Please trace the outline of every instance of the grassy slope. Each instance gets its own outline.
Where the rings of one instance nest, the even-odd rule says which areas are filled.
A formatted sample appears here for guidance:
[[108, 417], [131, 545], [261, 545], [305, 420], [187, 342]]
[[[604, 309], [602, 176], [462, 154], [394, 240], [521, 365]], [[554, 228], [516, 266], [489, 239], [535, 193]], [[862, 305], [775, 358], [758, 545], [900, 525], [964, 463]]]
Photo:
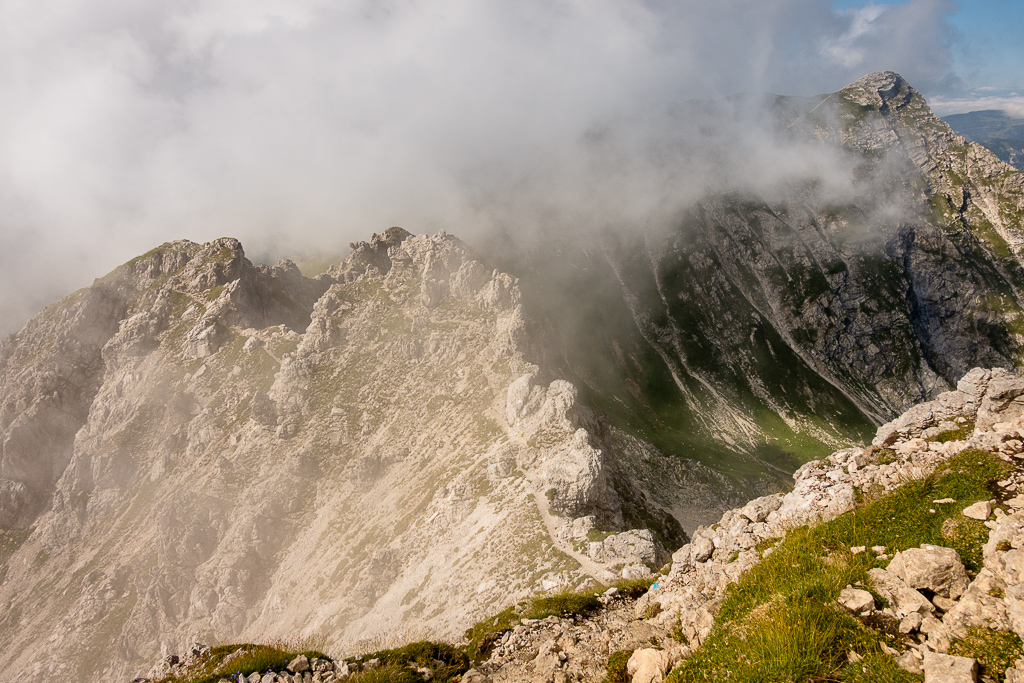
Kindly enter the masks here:
[[[847, 584], [870, 588], [867, 570], [888, 565], [869, 551], [853, 555], [849, 547], [885, 545], [891, 553], [927, 543], [956, 548], [969, 571], [981, 569], [982, 548], [989, 534], [982, 523], [964, 518], [958, 513], [965, 505], [990, 498], [989, 484], [1005, 476], [1005, 463], [984, 451], [965, 451], [944, 464], [934, 476], [907, 484], [832, 521], [790, 533], [764, 560], [729, 588], [710, 637], [692, 657], [670, 674], [669, 683], [712, 681], [913, 681], [922, 678], [898, 669], [881, 645], [898, 648], [901, 640], [896, 621], [878, 618], [867, 625], [842, 611], [834, 602]], [[983, 671], [999, 680], [1007, 655], [1020, 656], [1020, 641], [1013, 634], [979, 634], [955, 644], [955, 651], [983, 660]], [[935, 504], [933, 500], [955, 498], [955, 504]], [[851, 651], [863, 658], [851, 662]]]

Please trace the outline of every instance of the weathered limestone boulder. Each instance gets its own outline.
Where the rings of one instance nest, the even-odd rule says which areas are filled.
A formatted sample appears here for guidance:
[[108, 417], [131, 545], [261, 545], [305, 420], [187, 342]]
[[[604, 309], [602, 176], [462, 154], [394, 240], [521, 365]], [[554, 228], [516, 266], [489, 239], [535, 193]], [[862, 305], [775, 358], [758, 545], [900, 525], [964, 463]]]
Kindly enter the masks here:
[[[787, 525], [791, 527], [810, 525], [825, 519], [831, 519], [854, 508], [856, 504], [856, 497], [853, 486], [848, 482], [837, 482], [824, 485], [818, 480], [813, 480], [813, 484], [801, 486], [802, 482], [798, 480], [797, 486], [783, 497], [781, 506], [766, 517], [768, 523], [776, 525]], [[795, 477], [801, 473], [798, 471]]]
[[601, 508], [613, 508], [615, 496], [604, 468], [603, 452], [591, 445], [589, 433], [581, 427], [573, 435], [571, 441], [561, 444], [549, 454], [539, 469], [540, 486], [549, 499], [552, 509], [571, 517], [581, 516]]
[[880, 568], [874, 568], [868, 571], [868, 575], [878, 593], [889, 601], [890, 605], [895, 609], [897, 616], [901, 619], [915, 612], [923, 614], [932, 614], [935, 609], [931, 602], [919, 592], [911, 588], [896, 575]]
[[694, 540], [692, 545], [693, 551], [692, 556], [695, 562], [704, 562], [711, 556], [715, 549], [715, 547], [712, 539], [706, 536], [702, 536]]
[[965, 568], [957, 552], [953, 549], [929, 545], [924, 545], [919, 548], [912, 548], [895, 554], [888, 567], [887, 571], [897, 576], [909, 587], [916, 590], [926, 590], [943, 597], [955, 599], [960, 597], [966, 589], [969, 583]]
[[652, 648], [642, 648], [634, 651], [627, 663], [627, 672], [631, 677], [632, 683], [661, 683], [670, 666], [670, 659], [667, 652]]
[[739, 514], [753, 523], [760, 523], [765, 521], [771, 513], [776, 511], [783, 503], [784, 494], [775, 494], [773, 495], [761, 497], [751, 501], [739, 510]]
[[983, 521], [987, 520], [991, 515], [993, 507], [992, 501], [980, 501], [963, 509], [962, 514], [967, 517], [973, 519]]
[[850, 587], [842, 589], [837, 602], [846, 610], [854, 614], [859, 614], [866, 610], [874, 609], [874, 597], [867, 591]]
[[293, 673], [301, 673], [310, 670], [310, 664], [308, 658], [304, 655], [299, 655], [287, 664], [287, 669]]
[[977, 662], [973, 659], [938, 653], [927, 650], [924, 653], [923, 669], [926, 683], [975, 683], [977, 679]]
[[943, 622], [954, 637], [964, 637], [970, 627], [981, 627], [1008, 630], [1011, 626], [1004, 599], [1006, 585], [992, 569], [984, 567], [970, 584], [966, 591], [955, 606], [944, 615]]
[[977, 412], [976, 425], [978, 429], [991, 430], [996, 423], [1013, 421], [1019, 422], [1024, 413], [1024, 377], [1007, 373], [1001, 376], [994, 376], [989, 383]]
[[630, 563], [655, 563], [658, 557], [654, 534], [649, 529], [634, 529], [627, 531], [610, 535], [602, 541], [592, 542], [588, 544], [588, 555], [593, 559], [601, 562], [612, 563], [619, 561]]

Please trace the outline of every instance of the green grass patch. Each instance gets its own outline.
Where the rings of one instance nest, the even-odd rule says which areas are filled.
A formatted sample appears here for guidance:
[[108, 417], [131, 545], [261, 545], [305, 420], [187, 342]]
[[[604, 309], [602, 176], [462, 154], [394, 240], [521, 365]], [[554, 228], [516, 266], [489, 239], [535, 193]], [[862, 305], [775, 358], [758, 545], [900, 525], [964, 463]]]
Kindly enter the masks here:
[[606, 669], [606, 674], [601, 683], [630, 683], [631, 678], [627, 671], [628, 660], [633, 655], [633, 650], [613, 652], [609, 657]]
[[373, 659], [380, 660], [379, 668], [361, 671], [352, 675], [348, 680], [354, 683], [423, 683], [423, 676], [415, 669], [428, 668], [432, 672], [432, 681], [451, 681], [459, 678], [470, 668], [470, 660], [465, 651], [450, 644], [426, 641], [421, 641], [393, 649], [380, 651], [351, 660], [363, 664]]
[[519, 623], [520, 617], [514, 607], [510, 607], [497, 615], [479, 622], [465, 632], [465, 637], [468, 642], [466, 646], [466, 653], [474, 663], [482, 661], [488, 657], [494, 646], [504, 633]]
[[1024, 652], [1021, 639], [1013, 632], [998, 631], [979, 627], [969, 628], [967, 637], [953, 640], [948, 654], [972, 658], [978, 660], [981, 676], [990, 678], [1000, 683], [1005, 680], [1005, 673]]
[[615, 583], [614, 585], [618, 590], [620, 595], [628, 599], [638, 599], [647, 592], [656, 580], [655, 577], [637, 579]]
[[222, 678], [232, 678], [238, 675], [245, 676], [255, 672], [265, 672], [269, 670], [283, 670], [291, 660], [303, 653], [309, 660], [314, 658], [331, 659], [316, 649], [299, 650], [280, 646], [249, 644], [215, 646], [194, 666], [182, 677], [170, 676], [160, 679], [159, 683], [213, 683]]
[[[465, 637], [468, 642], [464, 649], [470, 660], [475, 663], [486, 659], [504, 633], [513, 628], [523, 619], [541, 619], [551, 616], [570, 618], [576, 616], [587, 616], [601, 609], [602, 605], [593, 591], [568, 591], [552, 595], [536, 597], [509, 607], [497, 615], [479, 622], [465, 632]], [[652, 582], [644, 579], [616, 584], [622, 594], [627, 594], [627, 597], [638, 597], [648, 589]]]
[[[718, 628], [697, 652], [669, 675], [667, 683], [680, 683], [694, 681], [733, 681], [738, 682], [867, 680], [867, 668], [873, 681], [908, 681], [919, 680], [898, 669], [892, 659], [881, 651], [877, 636], [850, 616], [829, 604], [822, 604], [819, 599], [795, 597], [770, 601], [744, 620]], [[857, 654], [861, 661], [851, 661], [850, 652]]]
[[567, 617], [580, 616], [586, 616], [595, 612], [603, 606], [592, 592], [566, 592], [548, 596], [534, 598], [525, 612], [524, 617], [532, 619], [541, 619], [551, 616]]
[[[988, 531], [982, 523], [964, 518], [959, 513], [964, 506], [991, 497], [986, 485], [1007, 475], [1007, 464], [986, 451], [967, 450], [946, 461], [929, 477], [907, 483], [887, 495], [861, 504], [857, 509], [819, 526], [794, 529], [769, 555], [728, 588], [713, 631], [700, 649], [670, 675], [670, 683], [725, 680], [734, 681], [902, 681], [921, 680], [899, 669], [881, 649], [881, 642], [898, 647], [897, 634], [880, 622], [868, 627], [839, 609], [835, 603], [842, 588], [851, 584], [871, 589], [866, 572], [873, 567], [887, 565], [870, 552], [851, 554], [849, 547], [885, 545], [891, 553], [928, 543], [956, 548], [968, 569], [979, 571]], [[986, 644], [993, 657], [1006, 643]], [[932, 501], [949, 497], [957, 502], [939, 505]]]
[[955, 429], [945, 430], [926, 440], [933, 442], [943, 443], [951, 441], [965, 440], [970, 437], [974, 430], [975, 426], [975, 422], [972, 418], [961, 424]]

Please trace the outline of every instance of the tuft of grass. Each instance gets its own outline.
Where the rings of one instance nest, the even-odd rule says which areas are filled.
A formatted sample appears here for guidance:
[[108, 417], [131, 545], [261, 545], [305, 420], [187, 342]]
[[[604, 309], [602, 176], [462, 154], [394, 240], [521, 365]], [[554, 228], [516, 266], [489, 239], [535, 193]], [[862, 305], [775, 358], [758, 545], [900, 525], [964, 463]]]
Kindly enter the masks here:
[[887, 654], [880, 652], [871, 652], [864, 655], [861, 662], [851, 662], [841, 669], [838, 676], [840, 680], [850, 683], [913, 683], [922, 681], [924, 676], [906, 671], [894, 666], [892, 658]]
[[975, 426], [975, 422], [972, 418], [968, 420], [955, 429], [943, 431], [928, 439], [927, 441], [943, 443], [951, 441], [965, 440], [970, 437], [974, 430]]
[[681, 618], [677, 617], [676, 623], [672, 627], [670, 631], [670, 637], [676, 642], [683, 645], [689, 645], [689, 640], [682, 628]]
[[657, 579], [654, 577], [624, 581], [613, 584], [618, 590], [620, 595], [628, 599], [637, 599], [646, 593]]
[[516, 612], [514, 607], [510, 607], [497, 615], [479, 622], [465, 631], [465, 637], [468, 642], [465, 649], [468, 656], [473, 663], [477, 663], [488, 658], [495, 645], [504, 633], [519, 623], [520, 617]]
[[350, 677], [351, 683], [423, 683], [423, 676], [415, 669], [420, 668], [430, 669], [432, 675], [431, 680], [441, 683], [458, 679], [470, 668], [470, 660], [464, 649], [444, 643], [421, 641], [393, 649], [385, 650], [361, 656], [353, 661], [363, 664], [373, 659], [377, 659], [381, 662], [378, 668], [357, 672]]
[[885, 448], [878, 454], [877, 465], [883, 465], [892, 464], [898, 460], [898, 455], [895, 450], [889, 448]]
[[[826, 605], [812, 599], [776, 599], [741, 622], [717, 629], [696, 653], [668, 676], [667, 683], [685, 683], [701, 681], [733, 681], [739, 683], [774, 681], [866, 680], [861, 676], [870, 665], [872, 681], [898, 682], [917, 680], [896, 667], [892, 658], [884, 655], [872, 633], [853, 618], [832, 605]], [[861, 657], [861, 662], [849, 662], [850, 651]]]
[[235, 678], [239, 675], [246, 676], [255, 672], [265, 672], [269, 670], [283, 670], [291, 660], [303, 653], [309, 659], [317, 658], [331, 660], [324, 654], [316, 650], [295, 650], [269, 645], [246, 644], [214, 646], [184, 677], [167, 676], [157, 683], [214, 683], [222, 678]]
[[644, 610], [641, 616], [642, 619], [651, 619], [659, 615], [662, 611], [661, 603], [657, 602], [651, 602]]
[[631, 679], [627, 671], [628, 660], [633, 655], [633, 650], [626, 650], [612, 653], [609, 657], [606, 669], [606, 674], [601, 683], [630, 683]]
[[[849, 547], [885, 545], [891, 553], [928, 543], [956, 548], [968, 569], [980, 570], [987, 531], [983, 524], [961, 518], [958, 512], [965, 505], [991, 497], [986, 485], [1005, 476], [1008, 466], [994, 454], [970, 449], [946, 461], [931, 477], [911, 482], [844, 515], [818, 526], [793, 529], [768, 555], [727, 589], [713, 632], [695, 654], [669, 675], [668, 683], [688, 683], [692, 681], [870, 681], [913, 681], [921, 678], [898, 669], [880, 645], [897, 646], [899, 636], [893, 625], [870, 619], [863, 623], [841, 611], [835, 603], [841, 589], [850, 584], [872, 589], [866, 571], [887, 564], [869, 553], [852, 554]], [[951, 516], [932, 513], [934, 498], [955, 498]], [[993, 653], [999, 648], [987, 646]]]
[[[602, 604], [592, 592], [583, 591], [579, 592], [569, 591], [552, 595], [537, 597], [510, 607], [497, 615], [479, 622], [465, 632], [465, 637], [468, 643], [465, 647], [465, 651], [472, 662], [477, 663], [487, 658], [500, 638], [524, 618], [533, 619], [541, 619], [551, 616], [567, 618], [578, 616], [587, 616], [601, 609]], [[630, 597], [637, 597], [645, 592], [654, 581], [646, 579], [641, 579], [615, 584], [622, 593], [629, 593]]]
[[971, 627], [966, 638], [953, 640], [948, 654], [972, 658], [978, 660], [981, 676], [990, 678], [999, 683], [1005, 681], [1005, 673], [1024, 652], [1024, 646], [1019, 636], [1012, 632], [991, 630], [983, 627]]
[[542, 597], [535, 598], [526, 610], [524, 617], [532, 619], [541, 619], [551, 616], [567, 617], [580, 616], [586, 616], [599, 610], [602, 606], [599, 600], [590, 592], [574, 592], [570, 591]]

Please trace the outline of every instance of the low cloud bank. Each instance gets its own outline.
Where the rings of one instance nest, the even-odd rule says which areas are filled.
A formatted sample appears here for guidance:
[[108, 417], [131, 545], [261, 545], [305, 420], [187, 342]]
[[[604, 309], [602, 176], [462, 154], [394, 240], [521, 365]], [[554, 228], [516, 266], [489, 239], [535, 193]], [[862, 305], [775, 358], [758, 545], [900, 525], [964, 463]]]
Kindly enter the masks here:
[[475, 240], [494, 230], [580, 229], [587, 226], [632, 228], [658, 222], [703, 190], [735, 183], [765, 191], [818, 173], [831, 192], [850, 187], [840, 159], [813, 146], [780, 143], [737, 106], [712, 123], [695, 115], [692, 100], [720, 100], [739, 92], [807, 95], [835, 90], [872, 70], [895, 69], [923, 92], [951, 83], [948, 1], [918, 0], [851, 11], [834, 11], [831, 0], [731, 0], [724, 2], [644, 0], [445, 0], [421, 1], [247, 0], [139, 2], [132, 0], [56, 0], [46, 5], [15, 0], [0, 5], [0, 22], [8, 28], [0, 52], [0, 334], [14, 330], [42, 305], [160, 242], [181, 237], [201, 240], [237, 235], [254, 257], [338, 249], [394, 224], [419, 232], [445, 228]]

